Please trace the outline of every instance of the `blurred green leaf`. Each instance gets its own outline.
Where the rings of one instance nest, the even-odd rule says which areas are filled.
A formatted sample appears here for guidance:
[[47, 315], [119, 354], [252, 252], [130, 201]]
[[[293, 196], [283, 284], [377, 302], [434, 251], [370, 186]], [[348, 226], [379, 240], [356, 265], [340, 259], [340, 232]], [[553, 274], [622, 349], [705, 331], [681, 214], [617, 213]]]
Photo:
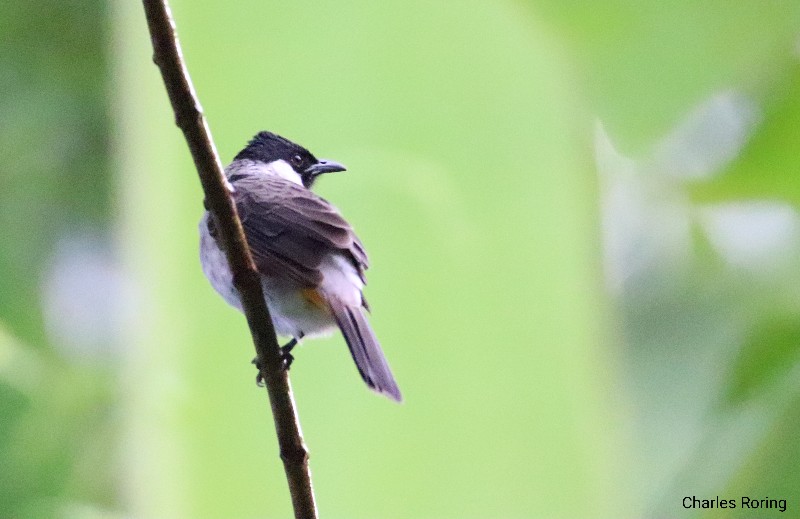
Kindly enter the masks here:
[[602, 6], [547, 0], [523, 2], [554, 23], [560, 34], [572, 42], [576, 58], [586, 71], [583, 79], [600, 118], [625, 152], [636, 155], [646, 150], [700, 100], [722, 90], [736, 89], [762, 100], [769, 96], [776, 82], [783, 78], [786, 67], [794, 60], [793, 52], [800, 22], [800, 4], [791, 0], [768, 2], [730, 2], [725, 0], [654, 2], [634, 2], [619, 0], [604, 2]]
[[58, 508], [71, 497], [97, 500], [113, 507], [116, 497], [113, 487], [108, 485], [110, 474], [114, 471], [112, 431], [108, 414], [110, 396], [107, 378], [95, 369], [76, 369], [54, 360], [17, 341], [0, 328], [0, 380], [0, 453], [0, 517], [35, 517], [52, 516], [41, 509]]
[[108, 163], [107, 66], [106, 56], [105, 3], [99, 0], [71, 0], [57, 3], [36, 0], [0, 3], [0, 29], [3, 50], [0, 55], [0, 133], [4, 142], [0, 152], [0, 221], [3, 227], [3, 242], [0, 248], [0, 378], [0, 517], [25, 518], [55, 517], [70, 499], [92, 500], [116, 507], [111, 450], [114, 444], [109, 423], [106, 370], [98, 366], [75, 367], [64, 361], [48, 335], [43, 314], [42, 287], [56, 245], [66, 232], [109, 226], [111, 179]]
[[0, 277], [0, 316], [13, 331], [38, 349], [46, 344], [39, 302], [39, 274], [47, 265], [55, 245], [65, 230], [107, 225], [110, 214], [110, 172], [108, 161], [107, 67], [103, 26], [105, 18], [105, 2], [98, 0], [75, 0], [56, 2], [33, 0], [3, 2], [0, 8], [0, 31], [3, 35], [3, 51], [0, 55], [0, 115], [0, 134], [4, 137], [0, 151], [0, 220], [4, 225], [4, 243], [0, 250], [0, 271], [8, 274]]
[[784, 316], [769, 314], [764, 322], [760, 323], [748, 332], [748, 336], [743, 345], [742, 349], [732, 367], [725, 399], [731, 404], [741, 404], [745, 400], [754, 397], [790, 373], [800, 359], [800, 316], [794, 315]]

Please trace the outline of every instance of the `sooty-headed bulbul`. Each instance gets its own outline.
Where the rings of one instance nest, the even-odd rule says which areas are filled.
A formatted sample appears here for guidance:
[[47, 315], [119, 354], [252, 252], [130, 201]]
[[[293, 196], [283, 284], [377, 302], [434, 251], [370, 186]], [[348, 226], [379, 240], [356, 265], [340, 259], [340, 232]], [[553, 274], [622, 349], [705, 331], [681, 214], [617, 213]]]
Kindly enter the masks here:
[[[367, 320], [368, 305], [363, 295], [368, 258], [364, 247], [352, 228], [333, 205], [311, 191], [312, 184], [324, 173], [345, 171], [345, 167], [337, 162], [317, 158], [305, 148], [273, 133], [264, 131], [257, 134], [225, 170], [253, 259], [260, 274], [265, 299], [278, 334], [293, 338], [282, 350], [288, 361], [292, 359], [290, 350], [303, 338], [328, 334], [337, 328], [342, 332], [361, 377], [370, 388], [400, 402], [401, 394], [378, 341]], [[200, 222], [200, 253], [203, 272], [217, 292], [231, 305], [242, 311], [241, 302], [225, 255], [217, 243], [214, 220], [206, 211]]]

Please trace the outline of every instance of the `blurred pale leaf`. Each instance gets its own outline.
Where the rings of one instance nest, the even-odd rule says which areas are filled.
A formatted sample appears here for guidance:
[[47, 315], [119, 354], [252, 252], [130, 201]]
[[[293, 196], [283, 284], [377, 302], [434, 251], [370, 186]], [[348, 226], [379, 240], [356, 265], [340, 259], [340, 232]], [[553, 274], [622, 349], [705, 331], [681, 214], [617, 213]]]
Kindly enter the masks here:
[[800, 64], [795, 63], [786, 70], [786, 79], [776, 85], [773, 94], [765, 105], [766, 112], [764, 120], [739, 158], [721, 175], [710, 181], [692, 185], [692, 196], [699, 201], [708, 202], [754, 198], [786, 200], [800, 209], [800, 162], [797, 158], [797, 151], [800, 147]]

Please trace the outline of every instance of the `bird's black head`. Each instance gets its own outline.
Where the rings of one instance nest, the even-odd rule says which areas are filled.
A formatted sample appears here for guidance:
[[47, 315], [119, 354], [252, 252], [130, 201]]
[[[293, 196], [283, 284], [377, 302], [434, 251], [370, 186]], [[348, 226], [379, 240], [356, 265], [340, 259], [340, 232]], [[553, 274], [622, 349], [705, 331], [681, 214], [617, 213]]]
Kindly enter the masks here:
[[234, 160], [251, 160], [268, 164], [281, 160], [288, 164], [300, 177], [304, 186], [309, 189], [320, 174], [330, 172], [345, 171], [345, 167], [340, 164], [330, 160], [318, 159], [309, 151], [301, 146], [283, 137], [267, 131], [262, 131], [257, 134], [242, 151], [237, 154]]

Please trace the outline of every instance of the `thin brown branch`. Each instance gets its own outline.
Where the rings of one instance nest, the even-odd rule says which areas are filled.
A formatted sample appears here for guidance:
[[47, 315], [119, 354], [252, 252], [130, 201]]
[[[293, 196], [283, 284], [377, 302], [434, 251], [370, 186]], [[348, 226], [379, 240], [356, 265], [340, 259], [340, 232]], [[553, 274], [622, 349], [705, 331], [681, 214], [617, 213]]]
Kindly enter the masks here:
[[296, 519], [316, 519], [317, 515], [308, 462], [308, 452], [304, 443], [287, 372], [284, 368], [273, 325], [263, 294], [259, 276], [254, 265], [234, 203], [229, 194], [222, 167], [207, 124], [184, 63], [173, 20], [167, 0], [143, 0], [154, 51], [154, 61], [160, 69], [175, 115], [177, 125], [183, 132], [189, 147], [205, 194], [206, 206], [214, 218], [222, 247], [226, 252], [233, 275], [235, 285], [239, 292], [258, 358], [263, 366], [263, 376], [270, 400], [280, 451], [280, 456], [283, 461]]

